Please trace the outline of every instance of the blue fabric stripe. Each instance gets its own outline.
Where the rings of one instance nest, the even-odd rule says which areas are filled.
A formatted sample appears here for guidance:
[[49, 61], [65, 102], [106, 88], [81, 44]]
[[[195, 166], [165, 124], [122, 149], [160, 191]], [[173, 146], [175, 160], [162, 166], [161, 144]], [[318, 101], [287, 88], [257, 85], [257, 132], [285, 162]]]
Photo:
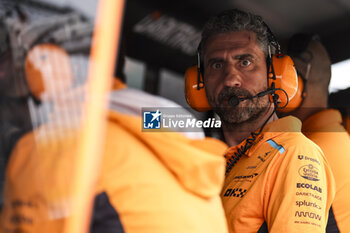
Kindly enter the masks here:
[[278, 150], [280, 153], [281, 154], [285, 152], [285, 148], [282, 146], [278, 144], [274, 141], [270, 139], [267, 141], [273, 148], [278, 149]]

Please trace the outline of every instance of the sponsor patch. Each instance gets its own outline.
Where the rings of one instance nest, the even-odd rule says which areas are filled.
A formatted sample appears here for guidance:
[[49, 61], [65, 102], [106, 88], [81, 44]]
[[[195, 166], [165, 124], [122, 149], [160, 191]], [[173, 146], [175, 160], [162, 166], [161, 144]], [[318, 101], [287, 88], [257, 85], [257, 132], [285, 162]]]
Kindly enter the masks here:
[[314, 190], [320, 193], [322, 193], [322, 191], [321, 187], [316, 186], [311, 184], [303, 183], [298, 183], [296, 184], [297, 188], [309, 189]]
[[296, 205], [299, 207], [305, 206], [309, 207], [313, 207], [317, 209], [321, 209], [321, 208], [316, 202], [312, 202], [304, 200], [302, 201], [296, 201]]
[[256, 157], [261, 160], [263, 162], [265, 162], [265, 159], [260, 156]]
[[322, 201], [322, 197], [318, 195], [308, 192], [296, 192], [296, 195], [299, 196], [310, 196], [318, 200]]
[[230, 189], [232, 188], [228, 189], [227, 189], [224, 195], [226, 198], [227, 196], [238, 197], [243, 198], [247, 191], [246, 189], [238, 188]]
[[306, 211], [296, 211], [295, 213], [295, 217], [303, 217], [311, 219], [315, 219], [321, 221], [322, 216], [318, 214], [312, 212]]
[[251, 182], [253, 178], [257, 176], [258, 174], [259, 173], [255, 173], [251, 175], [249, 175], [235, 176], [233, 179], [233, 180], [238, 181], [246, 181]]
[[298, 159], [300, 160], [304, 160], [313, 162], [318, 164], [319, 165], [320, 165], [320, 161], [319, 161], [315, 158], [310, 157], [302, 155], [298, 155]]
[[299, 168], [299, 175], [305, 179], [313, 181], [319, 181], [319, 173], [318, 169], [311, 164], [307, 165], [305, 165]]
[[294, 221], [294, 223], [299, 224], [306, 224], [313, 225], [319, 227], [321, 227], [321, 225], [313, 222], [305, 221]]

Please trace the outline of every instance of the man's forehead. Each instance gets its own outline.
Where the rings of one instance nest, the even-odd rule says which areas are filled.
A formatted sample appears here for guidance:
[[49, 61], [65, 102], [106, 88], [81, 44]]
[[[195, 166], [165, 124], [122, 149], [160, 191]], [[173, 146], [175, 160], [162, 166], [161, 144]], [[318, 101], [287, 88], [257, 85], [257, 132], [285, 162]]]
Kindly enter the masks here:
[[254, 50], [263, 52], [261, 48], [259, 46], [257, 42], [256, 35], [254, 32], [246, 31], [241, 31], [237, 32], [223, 33], [215, 35], [209, 38], [205, 46], [204, 52], [204, 56], [212, 55], [221, 51], [230, 50], [250, 50], [252, 53]]
[[221, 33], [214, 35], [211, 36], [208, 40], [206, 44], [206, 47], [210, 46], [210, 43], [211, 45], [213, 41], [221, 40], [219, 41], [231, 41], [232, 43], [237, 42], [246, 42], [244, 43], [251, 42], [256, 42], [256, 35], [254, 32], [243, 30], [245, 31], [241, 31], [229, 32]]

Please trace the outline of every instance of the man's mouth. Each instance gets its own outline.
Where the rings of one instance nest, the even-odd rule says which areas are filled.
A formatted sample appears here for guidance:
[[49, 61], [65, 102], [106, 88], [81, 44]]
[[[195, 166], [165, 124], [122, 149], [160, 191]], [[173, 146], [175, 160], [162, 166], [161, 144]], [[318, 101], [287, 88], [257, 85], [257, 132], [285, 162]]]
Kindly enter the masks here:
[[245, 90], [238, 88], [231, 88], [227, 87], [223, 89], [219, 95], [218, 101], [219, 105], [224, 106], [229, 106], [234, 107], [238, 105], [241, 101], [250, 99], [250, 93], [246, 90]]

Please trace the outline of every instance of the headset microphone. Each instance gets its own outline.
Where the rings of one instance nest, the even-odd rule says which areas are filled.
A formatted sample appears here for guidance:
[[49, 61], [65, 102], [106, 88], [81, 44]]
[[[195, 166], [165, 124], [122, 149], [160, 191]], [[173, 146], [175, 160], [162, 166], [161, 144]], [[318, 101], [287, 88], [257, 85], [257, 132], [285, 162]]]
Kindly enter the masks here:
[[228, 102], [230, 106], [234, 107], [238, 105], [241, 102], [245, 100], [256, 98], [262, 97], [268, 94], [275, 92], [276, 90], [275, 88], [273, 89], [270, 88], [265, 91], [261, 92], [254, 96], [250, 97], [239, 98], [238, 96], [234, 95], [230, 98]]
[[238, 105], [241, 101], [245, 100], [245, 98], [240, 98], [235, 95], [233, 95], [229, 100], [228, 102], [230, 106], [234, 107]]

